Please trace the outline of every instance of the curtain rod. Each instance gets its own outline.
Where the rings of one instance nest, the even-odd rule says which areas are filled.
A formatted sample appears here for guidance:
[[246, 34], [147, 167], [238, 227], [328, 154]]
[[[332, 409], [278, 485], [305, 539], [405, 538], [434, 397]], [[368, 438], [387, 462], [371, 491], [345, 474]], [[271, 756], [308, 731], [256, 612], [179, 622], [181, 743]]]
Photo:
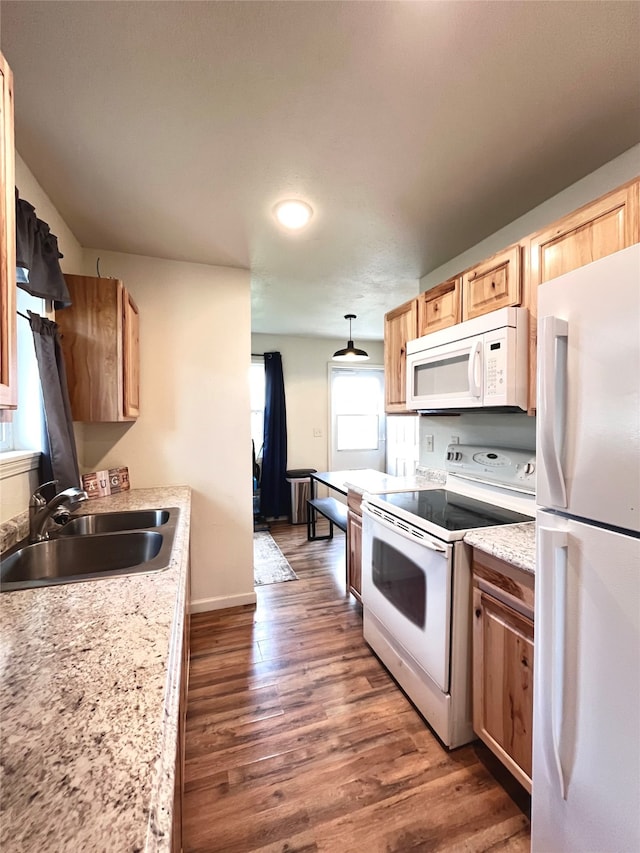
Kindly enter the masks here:
[[18, 309], [16, 313], [23, 318], [29, 321], [30, 318], [26, 315], [21, 312]]
[[251, 357], [263, 357], [264, 355], [264, 353], [251, 353]]

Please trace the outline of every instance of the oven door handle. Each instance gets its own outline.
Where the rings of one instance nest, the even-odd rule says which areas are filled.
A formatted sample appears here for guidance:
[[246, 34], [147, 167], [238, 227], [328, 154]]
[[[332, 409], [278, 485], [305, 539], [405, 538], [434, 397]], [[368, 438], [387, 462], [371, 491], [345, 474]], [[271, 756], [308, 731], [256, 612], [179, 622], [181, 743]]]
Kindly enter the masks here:
[[[413, 527], [405, 522], [400, 522], [401, 526], [371, 511], [366, 504], [362, 504], [361, 507], [363, 515], [385, 528], [409, 540], [417, 543], [433, 551], [446, 554], [449, 548], [445, 545], [442, 545], [418, 528]], [[415, 529], [416, 533], [412, 532]]]

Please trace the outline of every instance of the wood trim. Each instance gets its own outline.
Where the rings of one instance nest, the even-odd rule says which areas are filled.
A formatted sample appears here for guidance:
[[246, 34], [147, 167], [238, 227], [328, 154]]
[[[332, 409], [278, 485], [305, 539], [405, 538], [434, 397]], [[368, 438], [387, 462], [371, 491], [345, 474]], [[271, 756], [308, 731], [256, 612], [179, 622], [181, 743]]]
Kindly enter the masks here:
[[348, 489], [347, 496], [347, 504], [349, 509], [356, 514], [361, 516], [362, 514], [361, 503], [363, 498], [362, 494], [352, 489]]
[[535, 588], [535, 575], [477, 548], [473, 548], [472, 569], [475, 583], [476, 578], [483, 580], [493, 595], [510, 606], [516, 607], [533, 620], [534, 612]]

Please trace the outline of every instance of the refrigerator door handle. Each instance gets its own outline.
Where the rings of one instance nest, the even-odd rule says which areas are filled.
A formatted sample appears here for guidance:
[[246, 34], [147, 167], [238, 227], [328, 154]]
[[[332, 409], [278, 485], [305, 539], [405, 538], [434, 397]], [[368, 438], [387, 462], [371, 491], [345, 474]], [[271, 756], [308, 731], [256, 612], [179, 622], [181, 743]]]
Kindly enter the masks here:
[[469, 390], [472, 396], [479, 398], [481, 394], [481, 386], [476, 377], [477, 374], [476, 367], [478, 360], [481, 354], [483, 344], [482, 340], [477, 340], [474, 345], [469, 357], [468, 370], [468, 378]]
[[558, 438], [556, 434], [557, 409], [558, 363], [556, 348], [557, 338], [568, 338], [568, 325], [566, 321], [553, 316], [547, 316], [540, 319], [539, 370], [539, 378], [538, 421], [540, 432], [540, 448], [550, 496], [549, 505], [562, 508], [567, 506], [566, 486], [560, 459], [560, 451]]
[[562, 761], [562, 731], [564, 711], [565, 661], [565, 636], [568, 541], [567, 533], [562, 530], [540, 526], [538, 530], [542, 572], [536, 583], [540, 583], [542, 623], [536, 632], [541, 638], [542, 654], [539, 663], [548, 692], [548, 698], [539, 697], [543, 726], [542, 738], [544, 752], [550, 775], [556, 775], [562, 798], [567, 800], [567, 780]]

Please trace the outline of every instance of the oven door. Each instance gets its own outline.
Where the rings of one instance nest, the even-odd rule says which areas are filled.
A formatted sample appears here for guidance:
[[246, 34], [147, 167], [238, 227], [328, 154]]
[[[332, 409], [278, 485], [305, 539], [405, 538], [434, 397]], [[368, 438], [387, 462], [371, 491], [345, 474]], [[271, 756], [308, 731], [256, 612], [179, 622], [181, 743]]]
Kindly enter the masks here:
[[397, 643], [407, 651], [444, 693], [449, 692], [450, 676], [450, 651], [453, 545], [442, 542], [402, 522], [403, 529], [371, 512], [367, 506], [363, 505], [362, 599], [364, 608], [377, 617]]
[[482, 406], [483, 352], [483, 336], [476, 336], [407, 355], [407, 407], [411, 409], [447, 409], [472, 408]]

